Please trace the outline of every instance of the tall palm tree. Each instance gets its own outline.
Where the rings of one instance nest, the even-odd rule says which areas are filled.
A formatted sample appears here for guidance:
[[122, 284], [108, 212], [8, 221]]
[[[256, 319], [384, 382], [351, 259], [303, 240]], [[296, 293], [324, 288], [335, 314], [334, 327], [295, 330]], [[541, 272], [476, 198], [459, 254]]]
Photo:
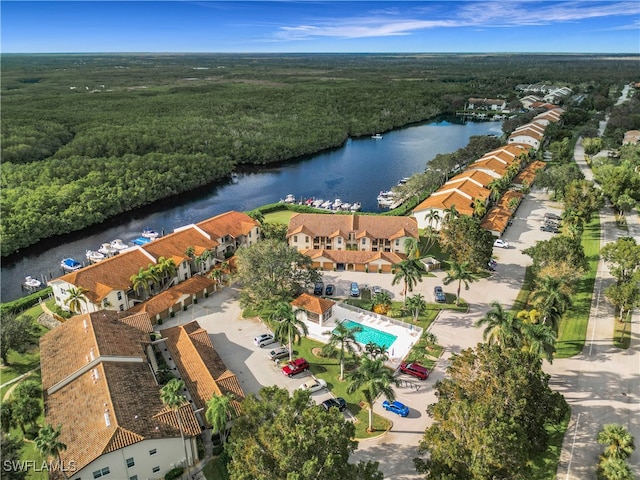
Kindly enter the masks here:
[[59, 441], [62, 425], [58, 425], [58, 427], [54, 429], [50, 424], [45, 424], [39, 431], [37, 436], [34, 441], [36, 448], [42, 456], [48, 459], [53, 458], [57, 459], [60, 471], [65, 479], [67, 478], [61, 458], [61, 452], [66, 450], [67, 446], [63, 443]]
[[628, 458], [632, 454], [635, 449], [634, 438], [621, 424], [606, 424], [598, 434], [598, 443], [606, 445], [603, 455], [608, 458], [615, 458], [623, 460]]
[[290, 303], [286, 302], [279, 302], [270, 317], [275, 323], [274, 333], [276, 338], [282, 342], [286, 339], [288, 344], [289, 352], [289, 360], [293, 360], [293, 342], [300, 343], [301, 338], [308, 336], [308, 326], [297, 316], [305, 310], [301, 309], [294, 311]]
[[173, 258], [160, 257], [156, 265], [157, 271], [162, 282], [163, 288], [169, 284], [168, 280], [175, 276], [177, 271], [177, 267]]
[[387, 350], [386, 347], [379, 345], [370, 340], [365, 346], [365, 353], [368, 358], [373, 360], [380, 359], [384, 361], [388, 360]]
[[82, 306], [83, 302], [86, 306], [87, 300], [86, 294], [88, 290], [81, 287], [76, 288], [72, 287], [68, 290], [69, 296], [64, 300], [65, 306], [66, 304], [73, 313], [81, 313]]
[[415, 294], [415, 295], [408, 297], [406, 301], [406, 307], [411, 311], [414, 323], [417, 322], [419, 315], [426, 310], [427, 304], [423, 295], [419, 294]]
[[420, 253], [419, 242], [418, 238], [408, 237], [404, 240], [404, 247], [405, 253], [408, 258], [420, 258]]
[[492, 309], [482, 318], [477, 321], [475, 325], [477, 327], [485, 326], [482, 338], [490, 343], [495, 343], [507, 348], [519, 348], [522, 346], [523, 338], [521, 327], [523, 322], [510, 312], [506, 311], [499, 302], [494, 301], [490, 303]]
[[455, 206], [456, 205], [450, 205], [452, 206], [444, 210], [444, 215], [443, 222], [444, 224], [449, 223], [460, 216], [460, 214]]
[[446, 276], [443, 280], [443, 284], [447, 285], [455, 281], [458, 281], [456, 300], [456, 306], [459, 306], [461, 287], [464, 282], [465, 290], [469, 290], [469, 284], [479, 280], [479, 275], [469, 268], [469, 262], [467, 261], [460, 263], [451, 260], [450, 264], [450, 268]]
[[206, 421], [212, 426], [212, 430], [219, 432], [220, 438], [223, 445], [226, 443], [227, 425], [229, 421], [235, 416], [235, 410], [233, 407], [232, 402], [234, 395], [229, 392], [224, 395], [217, 395], [214, 393], [207, 403], [207, 408], [205, 414]]
[[395, 285], [401, 281], [403, 281], [404, 286], [403, 293], [404, 302], [406, 303], [406, 299], [407, 291], [413, 291], [413, 287], [419, 282], [422, 282], [422, 273], [424, 270], [420, 261], [413, 259], [406, 259], [397, 264], [394, 264], [392, 268], [392, 272], [394, 276], [392, 280], [392, 285]]
[[495, 179], [489, 183], [488, 187], [490, 191], [490, 198], [495, 204], [500, 198], [502, 187], [502, 183], [501, 185], [500, 179]]
[[138, 273], [131, 275], [130, 280], [133, 289], [136, 293], [140, 294], [141, 290], [148, 295], [150, 291], [150, 287], [149, 282], [151, 281], [151, 277], [148, 270], [141, 266]]
[[521, 327], [524, 343], [524, 348], [528, 351], [537, 355], [542, 358], [546, 358], [551, 364], [553, 360], [553, 355], [555, 352], [555, 344], [557, 337], [555, 331], [547, 325], [541, 324], [536, 324], [523, 322]]
[[356, 333], [362, 332], [362, 327], [358, 326], [350, 329], [345, 326], [343, 322], [338, 322], [333, 331], [327, 331], [323, 332], [323, 335], [330, 335], [329, 341], [322, 349], [324, 355], [331, 355], [334, 350], [338, 349], [338, 359], [340, 363], [340, 380], [344, 380], [344, 362], [346, 357], [346, 353], [350, 353], [354, 357], [356, 350], [361, 350], [361, 345], [356, 340]]
[[221, 282], [223, 275], [222, 271], [218, 268], [217, 268], [213, 270], [212, 271], [209, 276], [215, 281], [215, 287], [217, 290], [217, 287]]
[[437, 229], [438, 222], [440, 221], [440, 216], [438, 211], [433, 209], [428, 212], [425, 218], [428, 222], [428, 226], [431, 227], [435, 222], [435, 228]]
[[184, 381], [180, 380], [176, 378], [172, 378], [160, 391], [160, 398], [163, 404], [175, 413], [176, 415], [185, 455], [185, 468], [190, 464], [186, 446], [180, 411], [183, 405], [187, 403], [185, 398], [182, 393], [182, 392], [185, 387]]
[[395, 377], [393, 371], [385, 367], [383, 363], [383, 358], [372, 359], [367, 356], [363, 357], [358, 369], [350, 374], [351, 382], [347, 390], [351, 395], [360, 389], [368, 405], [369, 419], [368, 432], [373, 431], [372, 418], [372, 413], [373, 405], [377, 397], [382, 393], [390, 401], [395, 401], [395, 392], [391, 385], [399, 386], [399, 379]]
[[572, 303], [571, 295], [572, 291], [569, 281], [565, 276], [557, 276], [545, 275], [541, 278], [537, 279], [536, 288], [532, 294], [531, 300], [536, 309], [540, 311], [544, 322], [550, 324], [557, 331], [559, 321], [565, 311]]

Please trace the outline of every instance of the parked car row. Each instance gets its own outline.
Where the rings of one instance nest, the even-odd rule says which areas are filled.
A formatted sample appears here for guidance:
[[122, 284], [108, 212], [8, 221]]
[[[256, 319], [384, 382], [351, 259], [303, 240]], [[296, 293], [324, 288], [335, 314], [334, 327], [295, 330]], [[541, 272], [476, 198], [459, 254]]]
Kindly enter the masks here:
[[320, 296], [321, 295], [330, 296], [334, 295], [335, 291], [335, 285], [331, 284], [327, 284], [325, 288], [324, 283], [320, 282], [319, 282], [314, 285], [314, 292], [313, 290], [314, 295]]

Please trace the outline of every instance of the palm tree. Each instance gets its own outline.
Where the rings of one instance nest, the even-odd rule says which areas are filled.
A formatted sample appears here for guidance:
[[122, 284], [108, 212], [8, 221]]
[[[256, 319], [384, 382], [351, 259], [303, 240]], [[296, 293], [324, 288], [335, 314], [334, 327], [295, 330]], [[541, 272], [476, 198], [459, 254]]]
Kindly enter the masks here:
[[499, 180], [501, 179], [495, 179], [489, 183], [488, 187], [490, 191], [490, 198], [495, 204], [500, 198], [501, 191], [502, 189], [502, 185], [500, 181]]
[[423, 268], [421, 263], [419, 260], [411, 259], [406, 259], [397, 264], [394, 264], [392, 268], [392, 272], [394, 276], [392, 280], [392, 285], [395, 285], [401, 281], [404, 281], [403, 295], [404, 301], [406, 304], [406, 297], [407, 291], [413, 291], [413, 287], [419, 282], [422, 282], [422, 274]]
[[62, 425], [58, 425], [58, 427], [54, 429], [50, 424], [45, 424], [39, 431], [37, 436], [34, 441], [36, 448], [45, 459], [54, 458], [58, 461], [58, 465], [62, 474], [65, 479], [67, 478], [61, 458], [60, 453], [68, 448], [65, 444], [59, 441]]
[[345, 326], [343, 322], [339, 322], [333, 330], [323, 332], [324, 335], [330, 335], [329, 341], [322, 349], [323, 355], [331, 355], [337, 347], [338, 353], [338, 359], [340, 363], [340, 375], [339, 380], [344, 380], [344, 363], [346, 356], [346, 352], [350, 353], [354, 357], [356, 350], [361, 350], [361, 346], [356, 339], [356, 333], [362, 332], [362, 327], [358, 326], [350, 329]]
[[372, 419], [373, 407], [375, 400], [380, 394], [384, 394], [389, 401], [395, 400], [395, 393], [391, 385], [399, 386], [399, 379], [395, 377], [393, 371], [385, 367], [382, 358], [373, 359], [364, 356], [357, 370], [351, 373], [350, 377], [352, 381], [347, 390], [350, 395], [361, 389], [362, 393], [368, 405], [369, 419], [368, 432], [373, 431]]
[[215, 286], [216, 290], [222, 279], [223, 274], [221, 270], [217, 268], [213, 270], [212, 271], [209, 276], [215, 281]]
[[365, 346], [365, 353], [368, 358], [373, 360], [378, 359], [382, 359], [382, 361], [388, 360], [387, 349], [384, 347], [377, 344], [370, 340]]
[[166, 258], [161, 256], [158, 260], [156, 267], [156, 271], [161, 281], [163, 288], [168, 284], [167, 280], [175, 276], [177, 271], [177, 267], [173, 258]]
[[522, 322], [514, 315], [510, 312], [506, 311], [499, 302], [494, 301], [490, 303], [492, 309], [482, 318], [477, 321], [475, 325], [477, 327], [485, 326], [482, 338], [490, 343], [495, 343], [508, 348], [521, 348], [523, 337], [521, 328]]
[[563, 276], [557, 276], [545, 275], [541, 278], [538, 277], [536, 290], [532, 294], [531, 299], [532, 303], [541, 313], [545, 323], [549, 323], [557, 332], [557, 326], [562, 315], [572, 303], [571, 295], [572, 291], [568, 279]]
[[411, 237], [407, 237], [404, 241], [404, 247], [405, 253], [408, 258], [420, 258], [419, 239]]
[[299, 344], [302, 337], [308, 336], [308, 326], [301, 320], [297, 316], [305, 310], [299, 309], [294, 311], [290, 303], [286, 302], [279, 302], [276, 306], [274, 311], [269, 318], [276, 323], [274, 331], [275, 337], [282, 342], [286, 339], [288, 341], [289, 355], [289, 360], [293, 360], [293, 350], [292, 345], [294, 341]]
[[421, 313], [425, 311], [427, 304], [422, 294], [416, 294], [406, 299], [406, 306], [412, 313], [414, 323], [417, 322], [418, 318]]
[[601, 461], [598, 466], [597, 475], [598, 479], [613, 480], [633, 480], [636, 478], [629, 465], [626, 461], [618, 458], [612, 458], [602, 457]]
[[88, 290], [81, 287], [76, 288], [72, 287], [68, 289], [69, 296], [63, 301], [69, 308], [73, 313], [81, 313], [82, 303], [86, 305], [87, 301], [86, 292], [87, 294]]
[[456, 306], [459, 306], [461, 287], [464, 282], [465, 290], [469, 290], [469, 283], [470, 283], [480, 280], [477, 274], [469, 268], [469, 262], [467, 261], [460, 263], [451, 260], [450, 264], [450, 268], [446, 276], [443, 280], [443, 284], [447, 285], [455, 281], [459, 282], [458, 283], [456, 301]]
[[427, 220], [429, 227], [432, 227], [432, 224], [435, 223], [435, 228], [437, 229], [438, 222], [440, 221], [440, 216], [437, 210], [431, 209], [425, 218]]
[[231, 401], [234, 400], [234, 395], [229, 392], [224, 395], [217, 395], [214, 393], [207, 403], [207, 409], [205, 413], [205, 419], [212, 427], [213, 432], [218, 430], [222, 444], [224, 445], [226, 441], [227, 427], [228, 421], [234, 417], [236, 413]]
[[186, 446], [180, 411], [183, 405], [187, 404], [186, 400], [182, 393], [185, 387], [184, 381], [180, 380], [176, 378], [172, 378], [160, 391], [160, 398], [163, 404], [176, 414], [178, 424], [181, 437], [183, 444], [185, 456], [185, 467], [189, 465], [189, 459]]
[[143, 267], [140, 267], [138, 273], [134, 274], [130, 277], [130, 281], [133, 289], [136, 293], [140, 294], [140, 289], [145, 293], [149, 294], [150, 289], [149, 282], [150, 280], [149, 271], [144, 269]]
[[598, 434], [598, 443], [606, 445], [603, 455], [608, 458], [612, 458], [624, 460], [628, 458], [632, 454], [635, 449], [634, 438], [621, 424], [606, 424]]
[[511, 198], [508, 202], [507, 206], [509, 210], [513, 213], [516, 211], [520, 203], [520, 199], [518, 198]]
[[452, 206], [444, 210], [444, 214], [443, 223], [449, 223], [460, 216], [460, 215], [455, 205], [450, 205]]
[[557, 337], [555, 331], [547, 325], [541, 324], [536, 324], [523, 322], [521, 327], [525, 348], [528, 352], [534, 353], [540, 357], [545, 358], [552, 364], [553, 359], [553, 355], [555, 352], [555, 344]]
[[473, 203], [473, 215], [477, 218], [483, 218], [487, 211], [487, 207], [485, 202], [484, 200], [480, 198], [476, 198]]

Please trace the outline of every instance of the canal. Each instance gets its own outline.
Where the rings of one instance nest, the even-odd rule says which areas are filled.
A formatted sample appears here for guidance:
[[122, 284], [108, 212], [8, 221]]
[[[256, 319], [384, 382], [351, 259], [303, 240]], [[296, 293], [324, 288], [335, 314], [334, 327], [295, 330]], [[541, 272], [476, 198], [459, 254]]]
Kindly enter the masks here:
[[365, 138], [348, 140], [343, 147], [304, 159], [258, 170], [240, 172], [236, 181], [209, 187], [131, 214], [122, 215], [101, 225], [51, 240], [44, 241], [3, 261], [1, 271], [1, 302], [11, 301], [27, 293], [21, 288], [26, 275], [42, 280], [58, 277], [63, 273], [60, 267], [61, 259], [71, 257], [86, 264], [86, 250], [97, 250], [101, 244], [118, 238], [128, 243], [139, 236], [144, 228], [149, 227], [161, 232], [170, 233], [175, 227], [198, 222], [229, 210], [247, 211], [265, 204], [276, 202], [290, 194], [299, 199], [312, 197], [333, 200], [337, 198], [349, 203], [358, 202], [362, 203], [362, 211], [378, 212], [377, 196], [380, 191], [390, 189], [402, 178], [424, 170], [426, 164], [438, 154], [452, 152], [467, 145], [469, 138], [475, 135], [501, 135], [501, 124], [497, 122], [474, 122], [458, 123], [454, 121], [441, 120], [385, 133], [381, 139]]

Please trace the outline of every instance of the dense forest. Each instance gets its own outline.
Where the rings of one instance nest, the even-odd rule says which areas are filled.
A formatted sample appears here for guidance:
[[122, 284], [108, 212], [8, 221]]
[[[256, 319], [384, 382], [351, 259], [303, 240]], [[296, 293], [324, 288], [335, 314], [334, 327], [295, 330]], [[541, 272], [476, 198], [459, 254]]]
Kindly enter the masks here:
[[347, 138], [391, 130], [463, 108], [468, 97], [498, 97], [517, 103], [516, 85], [540, 82], [569, 86], [577, 93], [588, 93], [591, 109], [607, 104], [608, 91], [636, 78], [637, 59], [575, 55], [250, 55], [2, 55], [2, 129], [1, 228], [3, 257], [48, 237], [78, 230], [131, 210], [225, 178], [237, 168], [247, 165], [260, 165], [289, 160], [341, 145]]

